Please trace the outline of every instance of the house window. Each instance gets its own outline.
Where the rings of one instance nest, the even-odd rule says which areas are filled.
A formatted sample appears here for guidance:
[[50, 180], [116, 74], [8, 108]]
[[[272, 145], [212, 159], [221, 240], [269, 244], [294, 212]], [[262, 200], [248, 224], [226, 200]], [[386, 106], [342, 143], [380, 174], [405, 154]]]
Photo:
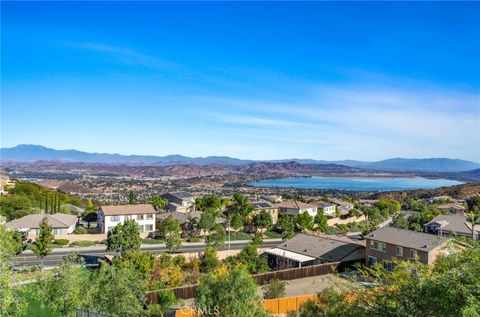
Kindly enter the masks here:
[[125, 220], [129, 220], [133, 219], [132, 216], [125, 216]]
[[120, 216], [111, 216], [110, 219], [110, 221], [115, 222], [121, 221], [120, 220]]
[[56, 235], [60, 235], [62, 233], [62, 229], [60, 228], [54, 228], [53, 230], [53, 234]]
[[368, 265], [371, 266], [375, 265], [377, 262], [377, 258], [372, 256], [368, 256]]
[[142, 215], [137, 215], [137, 220], [143, 220], [144, 218], [144, 216]]
[[372, 240], [370, 243], [370, 248], [378, 251], [385, 252], [386, 250], [386, 243], [382, 242], [374, 241]]
[[153, 225], [151, 224], [147, 225], [145, 225], [145, 231], [153, 231]]
[[403, 257], [403, 247], [396, 246], [396, 256]]
[[393, 271], [393, 262], [391, 261], [384, 261], [384, 267], [386, 270], [390, 272]]
[[139, 232], [142, 233], [144, 232], [144, 226], [142, 225], [137, 226], [139, 227]]
[[148, 220], [152, 220], [154, 216], [153, 214], [149, 214], [147, 215], [146, 216], [147, 221]]
[[412, 250], [414, 249], [410, 250], [410, 258], [415, 260], [419, 257], [418, 256], [417, 250]]

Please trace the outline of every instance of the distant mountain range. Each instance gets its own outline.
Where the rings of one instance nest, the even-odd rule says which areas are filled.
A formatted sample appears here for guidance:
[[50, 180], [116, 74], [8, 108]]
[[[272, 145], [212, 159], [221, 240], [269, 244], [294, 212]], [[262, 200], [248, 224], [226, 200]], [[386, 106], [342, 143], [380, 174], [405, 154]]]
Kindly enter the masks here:
[[[59, 161], [93, 163], [160, 166], [171, 165], [209, 165], [213, 164], [222, 165], [232, 165], [237, 166], [260, 162], [260, 161], [238, 159], [224, 156], [190, 157], [179, 155], [157, 156], [131, 155], [127, 155], [100, 153], [91, 153], [74, 150], [57, 150], [38, 145], [20, 145], [10, 148], [0, 148], [0, 160], [5, 161], [31, 162], [38, 161]], [[373, 162], [368, 162], [351, 160], [331, 161], [307, 159], [290, 159], [265, 161], [269, 163], [295, 162], [303, 164], [334, 164], [365, 169], [387, 171], [414, 171], [437, 172], [456, 172], [473, 170], [480, 168], [480, 164], [470, 161], [456, 159], [438, 158], [415, 159], [397, 158], [393, 158], [385, 160]]]

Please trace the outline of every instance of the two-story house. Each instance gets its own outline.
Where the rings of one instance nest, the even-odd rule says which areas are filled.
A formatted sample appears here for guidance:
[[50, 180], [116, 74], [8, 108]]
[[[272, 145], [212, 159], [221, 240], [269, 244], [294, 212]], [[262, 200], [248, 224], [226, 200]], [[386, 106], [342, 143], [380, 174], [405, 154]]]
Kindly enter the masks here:
[[326, 202], [320, 202], [318, 205], [318, 209], [322, 211], [324, 215], [325, 215], [329, 217], [335, 217], [336, 213], [336, 205], [332, 203]]
[[439, 215], [426, 224], [425, 223], [424, 228], [425, 232], [445, 236], [462, 236], [476, 239], [480, 239], [480, 225], [473, 225], [471, 221], [468, 216], [460, 215]]
[[287, 214], [298, 215], [307, 212], [310, 216], [314, 217], [317, 215], [317, 211], [318, 207], [315, 205], [310, 204], [295, 200], [291, 201], [284, 201], [280, 203], [275, 205], [278, 208], [279, 212], [283, 212]]
[[463, 206], [459, 204], [455, 203], [451, 203], [449, 204], [444, 204], [437, 207], [440, 211], [445, 212], [452, 214], [459, 215], [463, 215], [466, 210], [467, 209]]
[[444, 237], [423, 233], [389, 227], [383, 227], [365, 236], [366, 242], [366, 260], [368, 265], [372, 265], [378, 262], [383, 264], [389, 270], [393, 269], [393, 265], [392, 260], [395, 258], [401, 260], [416, 260], [425, 264], [432, 264], [439, 256], [445, 252], [445, 247], [449, 239]]
[[257, 214], [262, 211], [265, 211], [269, 213], [271, 217], [274, 224], [278, 221], [278, 208], [274, 205], [271, 203], [267, 201], [259, 201], [257, 202], [252, 202], [253, 207], [255, 208], [254, 212], [252, 212], [251, 216], [253, 216]]
[[155, 218], [156, 211], [153, 206], [149, 204], [139, 204], [137, 205], [119, 205], [101, 206], [97, 213], [98, 225], [101, 233], [106, 233], [114, 228], [117, 224], [122, 223], [126, 220], [132, 219], [137, 221], [140, 233], [156, 231]]
[[167, 210], [173, 212], [181, 212], [186, 213], [190, 212], [195, 211], [195, 198], [192, 194], [185, 192], [176, 192], [172, 193], [167, 193], [162, 195], [161, 197], [168, 200], [168, 203], [166, 207]]

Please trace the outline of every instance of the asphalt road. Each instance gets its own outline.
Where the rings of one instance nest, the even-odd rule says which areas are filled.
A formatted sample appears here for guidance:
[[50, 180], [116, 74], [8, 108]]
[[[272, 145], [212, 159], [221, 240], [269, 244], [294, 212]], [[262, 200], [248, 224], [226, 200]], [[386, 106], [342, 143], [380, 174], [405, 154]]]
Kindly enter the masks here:
[[[106, 252], [104, 247], [92, 247], [90, 248], [78, 248], [58, 249], [54, 249], [50, 255], [44, 258], [44, 267], [55, 267], [59, 265], [64, 257], [71, 254], [75, 254], [89, 257], [87, 258], [100, 257], [110, 254], [111, 255], [116, 254], [113, 252]], [[12, 265], [15, 269], [22, 269], [41, 264], [41, 260], [35, 256], [34, 252], [26, 250], [18, 256], [14, 258]], [[182, 249], [178, 250], [177, 253], [189, 253], [200, 252], [205, 249], [205, 243], [184, 243]], [[155, 254], [166, 253], [168, 252], [164, 244], [160, 244], [156, 245], [142, 245], [141, 251], [148, 252]], [[265, 240], [262, 245], [262, 248], [274, 247], [281, 243], [281, 240], [277, 239], [273, 239], [269, 240]], [[241, 249], [251, 241], [231, 241], [231, 250]], [[227, 249], [227, 245], [225, 245], [225, 250]]]

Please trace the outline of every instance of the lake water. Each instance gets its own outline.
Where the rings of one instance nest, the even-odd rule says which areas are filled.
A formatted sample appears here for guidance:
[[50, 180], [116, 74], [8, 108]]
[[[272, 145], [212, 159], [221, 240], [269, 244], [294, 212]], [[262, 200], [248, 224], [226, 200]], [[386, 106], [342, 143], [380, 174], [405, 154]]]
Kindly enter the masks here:
[[308, 189], [333, 189], [359, 191], [386, 191], [399, 190], [422, 189], [432, 189], [447, 186], [462, 184], [462, 182], [445, 179], [430, 179], [419, 177], [398, 178], [396, 177], [312, 177], [310, 178], [290, 178], [271, 180], [266, 180], [250, 183], [250, 185], [258, 187], [290, 187]]

